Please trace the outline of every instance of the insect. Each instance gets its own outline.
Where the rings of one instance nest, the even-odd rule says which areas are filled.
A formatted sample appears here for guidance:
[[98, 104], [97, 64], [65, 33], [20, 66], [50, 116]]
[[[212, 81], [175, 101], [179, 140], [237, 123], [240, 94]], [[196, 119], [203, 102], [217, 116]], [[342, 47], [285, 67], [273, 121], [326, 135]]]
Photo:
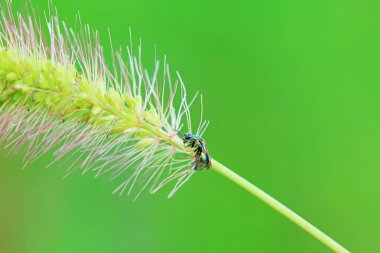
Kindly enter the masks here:
[[178, 131], [177, 132], [181, 134], [180, 135], [182, 139], [185, 146], [186, 147], [188, 147], [192, 148], [195, 154], [194, 157], [194, 161], [191, 165], [191, 168], [195, 170], [201, 170], [205, 168], [209, 169], [211, 166], [211, 158], [207, 150], [205, 142], [201, 136], [192, 134], [190, 133], [186, 133], [184, 134]]

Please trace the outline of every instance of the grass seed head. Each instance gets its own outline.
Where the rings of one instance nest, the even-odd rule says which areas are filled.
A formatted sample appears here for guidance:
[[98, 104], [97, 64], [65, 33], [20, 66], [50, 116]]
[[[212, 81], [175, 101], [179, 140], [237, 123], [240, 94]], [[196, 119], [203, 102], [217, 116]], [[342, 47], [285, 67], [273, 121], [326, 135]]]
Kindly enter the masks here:
[[[142, 65], [140, 44], [137, 57], [133, 55], [132, 47], [127, 47], [124, 55], [120, 51], [112, 53], [112, 69], [107, 65], [99, 39], [98, 33], [87, 26], [81, 26], [78, 33], [59, 20], [56, 12], [39, 22], [39, 18], [32, 7], [27, 7], [27, 15], [12, 12], [11, 2], [7, 2], [7, 6], [1, 6], [0, 37], [0, 143], [4, 144], [11, 154], [18, 153], [21, 148], [25, 149], [24, 164], [29, 164], [52, 150], [54, 158], [51, 164], [61, 162], [67, 169], [68, 174], [80, 169], [83, 173], [94, 170], [97, 176], [108, 174], [110, 179], [122, 181], [114, 192], [134, 192], [137, 197], [146, 187], [153, 193], [174, 180], [174, 187], [168, 196], [172, 196], [195, 172], [189, 168], [194, 156], [190, 150], [184, 148], [176, 130], [181, 128], [184, 123], [191, 130], [190, 106], [194, 100], [188, 101], [184, 84], [180, 78], [175, 81], [171, 80], [168, 65], [165, 60], [161, 69], [157, 60], [153, 73], [149, 74]], [[198, 134], [203, 133], [207, 124], [202, 121], [199, 125]], [[179, 101], [177, 107], [175, 101]]]

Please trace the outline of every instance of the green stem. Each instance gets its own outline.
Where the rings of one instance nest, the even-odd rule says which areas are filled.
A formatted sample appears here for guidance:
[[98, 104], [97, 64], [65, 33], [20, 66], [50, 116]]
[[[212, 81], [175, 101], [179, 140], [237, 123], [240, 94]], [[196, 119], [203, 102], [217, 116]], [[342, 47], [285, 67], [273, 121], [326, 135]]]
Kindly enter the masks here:
[[[350, 252], [330, 237], [290, 209], [266, 193], [262, 190], [245, 179], [228, 168], [217, 161], [213, 159], [211, 169], [218, 172], [238, 185], [253, 195], [257, 197], [277, 211], [296, 224], [302, 228], [311, 235], [313, 236], [335, 252], [340, 253], [348, 253]], [[171, 143], [175, 146], [179, 148], [183, 148], [182, 141], [176, 136], [175, 138], [171, 138], [161, 130], [155, 127], [148, 124], [143, 124], [144, 128]]]
[[259, 188], [248, 181], [217, 161], [213, 160], [212, 163], [212, 169], [218, 172], [238, 185], [253, 195], [257, 197], [277, 211], [296, 224], [302, 228], [311, 235], [323, 243], [332, 250], [339, 253], [348, 253], [349, 251], [342, 246], [320, 230], [307, 221], [287, 207], [269, 195]]

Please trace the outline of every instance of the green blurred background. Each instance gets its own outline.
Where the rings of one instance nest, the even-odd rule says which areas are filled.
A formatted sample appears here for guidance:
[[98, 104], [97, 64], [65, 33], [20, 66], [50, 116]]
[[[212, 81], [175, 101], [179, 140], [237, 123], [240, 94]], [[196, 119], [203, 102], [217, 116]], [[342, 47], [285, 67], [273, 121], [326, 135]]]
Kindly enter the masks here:
[[[54, 0], [61, 18], [74, 25], [75, 14], [79, 11], [84, 22], [99, 30], [104, 42], [108, 42], [107, 28], [110, 28], [115, 48], [129, 44], [129, 27], [132, 28], [135, 45], [142, 37], [145, 62], [152, 66], [155, 44], [159, 57], [167, 54], [172, 70], [179, 70], [191, 95], [200, 90], [204, 96], [205, 117], [212, 122], [204, 137], [212, 155], [277, 198], [354, 252], [380, 252], [380, 71], [380, 1], [368, 1], [233, 1], [154, 1]], [[167, 188], [155, 195], [144, 194], [136, 203], [126, 196], [118, 197], [111, 194], [115, 186], [104, 178], [94, 180], [91, 174], [81, 176], [78, 172], [63, 181], [64, 167], [44, 168], [50, 156], [21, 171], [21, 156], [8, 159], [4, 152], [0, 157], [0, 252], [34, 253], [55, 252], [326, 252], [330, 251], [309, 235], [264, 204], [216, 173], [208, 171], [198, 173], [170, 200], [166, 200]], [[30, 0], [42, 11], [47, 9], [47, 0]], [[21, 3], [16, 0], [14, 5], [17, 10]]]

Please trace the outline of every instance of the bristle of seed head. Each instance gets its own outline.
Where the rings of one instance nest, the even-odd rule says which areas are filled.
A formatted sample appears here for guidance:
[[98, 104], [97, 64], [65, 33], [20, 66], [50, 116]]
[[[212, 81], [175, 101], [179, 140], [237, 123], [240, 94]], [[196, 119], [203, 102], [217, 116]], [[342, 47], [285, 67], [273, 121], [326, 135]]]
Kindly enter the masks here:
[[[137, 57], [132, 54], [132, 46], [126, 48], [126, 57], [119, 51], [112, 54], [112, 69], [107, 66], [98, 34], [87, 26], [81, 26], [79, 31], [75, 31], [59, 20], [56, 11], [46, 16], [42, 23], [32, 7], [27, 7], [27, 14], [13, 13], [10, 0], [6, 6], [1, 7], [0, 37], [0, 143], [5, 145], [8, 155], [18, 153], [21, 148], [25, 148], [24, 165], [33, 162], [49, 151], [53, 152], [54, 158], [50, 165], [61, 162], [69, 174], [79, 169], [84, 173], [91, 170], [96, 172], [96, 177], [107, 173], [111, 180], [121, 179], [121, 184], [115, 189], [115, 193], [132, 192], [138, 197], [143, 190], [147, 188], [154, 193], [167, 184], [174, 181], [174, 187], [169, 194], [170, 198], [195, 172], [189, 168], [194, 156], [190, 150], [185, 148], [176, 134], [183, 122], [191, 132], [190, 107], [195, 98], [188, 102], [185, 87], [178, 73], [178, 80], [173, 82], [170, 77], [168, 64], [165, 57], [162, 70], [157, 60], [153, 74], [149, 74], [142, 66], [140, 43]], [[197, 133], [202, 134], [209, 123], [201, 118]], [[175, 107], [175, 101], [179, 98], [179, 106]]]

